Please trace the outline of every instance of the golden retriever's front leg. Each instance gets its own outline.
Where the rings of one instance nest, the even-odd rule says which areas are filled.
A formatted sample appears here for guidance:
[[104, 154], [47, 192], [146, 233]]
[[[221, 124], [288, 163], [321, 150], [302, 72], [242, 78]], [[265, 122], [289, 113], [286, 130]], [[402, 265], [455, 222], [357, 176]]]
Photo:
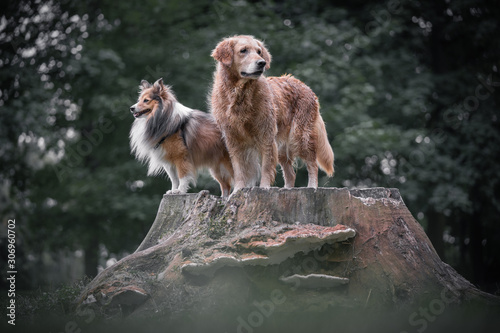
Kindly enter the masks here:
[[274, 182], [276, 173], [276, 167], [278, 159], [278, 152], [276, 142], [273, 140], [271, 144], [265, 147], [262, 153], [262, 162], [261, 175], [260, 188], [270, 188]]
[[244, 166], [241, 160], [237, 158], [232, 158], [232, 162], [234, 171], [234, 181], [235, 179], [234, 188], [234, 192], [235, 192], [240, 189], [245, 187], [246, 183], [245, 175], [243, 170]]
[[243, 145], [238, 145], [233, 141], [227, 139], [227, 145], [234, 173], [234, 192], [242, 188], [255, 186], [258, 179], [259, 170], [258, 155], [256, 150]]

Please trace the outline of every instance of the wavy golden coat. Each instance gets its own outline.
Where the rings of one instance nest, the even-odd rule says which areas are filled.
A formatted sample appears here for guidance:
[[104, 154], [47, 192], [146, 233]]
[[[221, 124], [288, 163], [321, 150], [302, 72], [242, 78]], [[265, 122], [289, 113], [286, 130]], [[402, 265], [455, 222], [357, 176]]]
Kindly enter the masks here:
[[212, 90], [210, 98], [212, 114], [220, 127], [234, 168], [235, 190], [256, 185], [260, 173], [260, 186], [266, 188], [271, 186], [275, 179], [276, 165], [279, 161], [283, 171], [286, 188], [293, 187], [295, 182], [294, 160], [299, 157], [306, 163], [308, 172], [308, 187], [318, 187], [318, 166], [330, 176], [334, 174], [334, 154], [328, 140], [324, 123], [319, 111], [318, 98], [310, 88], [299, 80], [289, 75], [278, 77], [266, 77], [262, 74], [270, 68], [271, 55], [262, 42], [250, 36], [234, 36], [221, 41], [212, 52], [212, 56], [217, 62]]

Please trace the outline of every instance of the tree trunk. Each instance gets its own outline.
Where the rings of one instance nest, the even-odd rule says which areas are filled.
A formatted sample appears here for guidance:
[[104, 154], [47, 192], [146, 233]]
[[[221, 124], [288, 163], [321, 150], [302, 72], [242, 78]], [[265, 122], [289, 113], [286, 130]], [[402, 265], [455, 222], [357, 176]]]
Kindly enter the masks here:
[[484, 285], [485, 281], [485, 276], [484, 272], [485, 265], [483, 255], [483, 242], [484, 238], [482, 220], [480, 211], [475, 211], [471, 218], [469, 225], [470, 235], [470, 250], [472, 263], [472, 267], [474, 272], [473, 282], [477, 285]]
[[84, 250], [85, 254], [84, 259], [85, 275], [90, 278], [94, 278], [97, 274], [98, 269], [99, 249], [99, 243], [97, 238], [92, 238], [87, 244]]
[[444, 242], [443, 238], [445, 225], [445, 218], [442, 214], [432, 211], [428, 215], [428, 221], [427, 234], [437, 253], [442, 260], [445, 260], [444, 251]]
[[[296, 322], [300, 319], [330, 321], [351, 309], [406, 309], [410, 311], [424, 300], [439, 300], [439, 305], [460, 304], [472, 301], [498, 305], [498, 299], [478, 290], [439, 258], [423, 229], [411, 215], [396, 189], [381, 188], [358, 190], [328, 188], [270, 189], [251, 188], [238, 191], [227, 200], [206, 194], [165, 195], [150, 231], [136, 252], [103, 271], [89, 284], [80, 298], [80, 310], [91, 306], [107, 316], [149, 316], [153, 313], [168, 319], [196, 318], [220, 323], [225, 331], [253, 332], [258, 325]], [[275, 331], [285, 331], [283, 326], [273, 326]], [[406, 323], [409, 317], [401, 316]]]

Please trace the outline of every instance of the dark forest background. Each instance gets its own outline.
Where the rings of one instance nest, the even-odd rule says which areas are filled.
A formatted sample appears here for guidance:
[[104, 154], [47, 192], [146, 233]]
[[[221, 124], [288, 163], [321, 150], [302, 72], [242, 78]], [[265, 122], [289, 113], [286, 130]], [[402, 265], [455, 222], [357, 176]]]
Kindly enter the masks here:
[[[146, 177], [146, 169], [130, 155], [128, 133], [133, 119], [128, 109], [136, 100], [140, 79], [152, 81], [162, 77], [173, 89], [181, 103], [205, 111], [214, 68], [210, 52], [221, 38], [237, 34], [251, 34], [264, 41], [274, 58], [268, 75], [292, 74], [310, 86], [319, 97], [330, 140], [336, 156], [336, 176], [329, 180], [321, 173], [320, 186], [343, 187], [398, 187], [408, 207], [425, 229], [441, 258], [485, 291], [496, 293], [500, 290], [500, 174], [497, 167], [500, 160], [500, 42], [500, 7], [498, 1], [479, 0], [397, 1], [248, 1], [244, 0], [190, 1], [66, 1], [3, 1], [0, 7], [0, 162], [1, 271], [5, 271], [7, 220], [16, 219], [18, 289], [49, 288], [84, 274], [94, 277], [98, 267], [135, 250], [151, 226], [163, 193], [171, 186], [167, 179]], [[218, 195], [218, 184], [203, 173], [192, 193], [205, 188]], [[297, 186], [307, 185], [305, 168], [299, 169]], [[81, 261], [81, 270], [65, 272]], [[48, 267], [58, 272], [55, 280]], [[279, 173], [276, 186], [283, 186]]]

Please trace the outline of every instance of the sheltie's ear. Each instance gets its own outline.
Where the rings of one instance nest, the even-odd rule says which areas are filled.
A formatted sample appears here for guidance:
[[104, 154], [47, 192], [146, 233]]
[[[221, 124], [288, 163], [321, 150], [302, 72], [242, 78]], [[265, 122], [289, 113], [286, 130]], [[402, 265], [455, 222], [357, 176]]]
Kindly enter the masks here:
[[218, 44], [214, 50], [212, 52], [211, 56], [216, 60], [220, 62], [226, 66], [229, 67], [232, 65], [234, 53], [234, 40], [231, 38], [226, 38]]
[[161, 78], [157, 80], [153, 85], [154, 92], [158, 94], [162, 94], [161, 93], [164, 89], [163, 79]]
[[139, 87], [140, 91], [142, 91], [146, 89], [151, 87], [151, 84], [146, 80], [142, 80]]

